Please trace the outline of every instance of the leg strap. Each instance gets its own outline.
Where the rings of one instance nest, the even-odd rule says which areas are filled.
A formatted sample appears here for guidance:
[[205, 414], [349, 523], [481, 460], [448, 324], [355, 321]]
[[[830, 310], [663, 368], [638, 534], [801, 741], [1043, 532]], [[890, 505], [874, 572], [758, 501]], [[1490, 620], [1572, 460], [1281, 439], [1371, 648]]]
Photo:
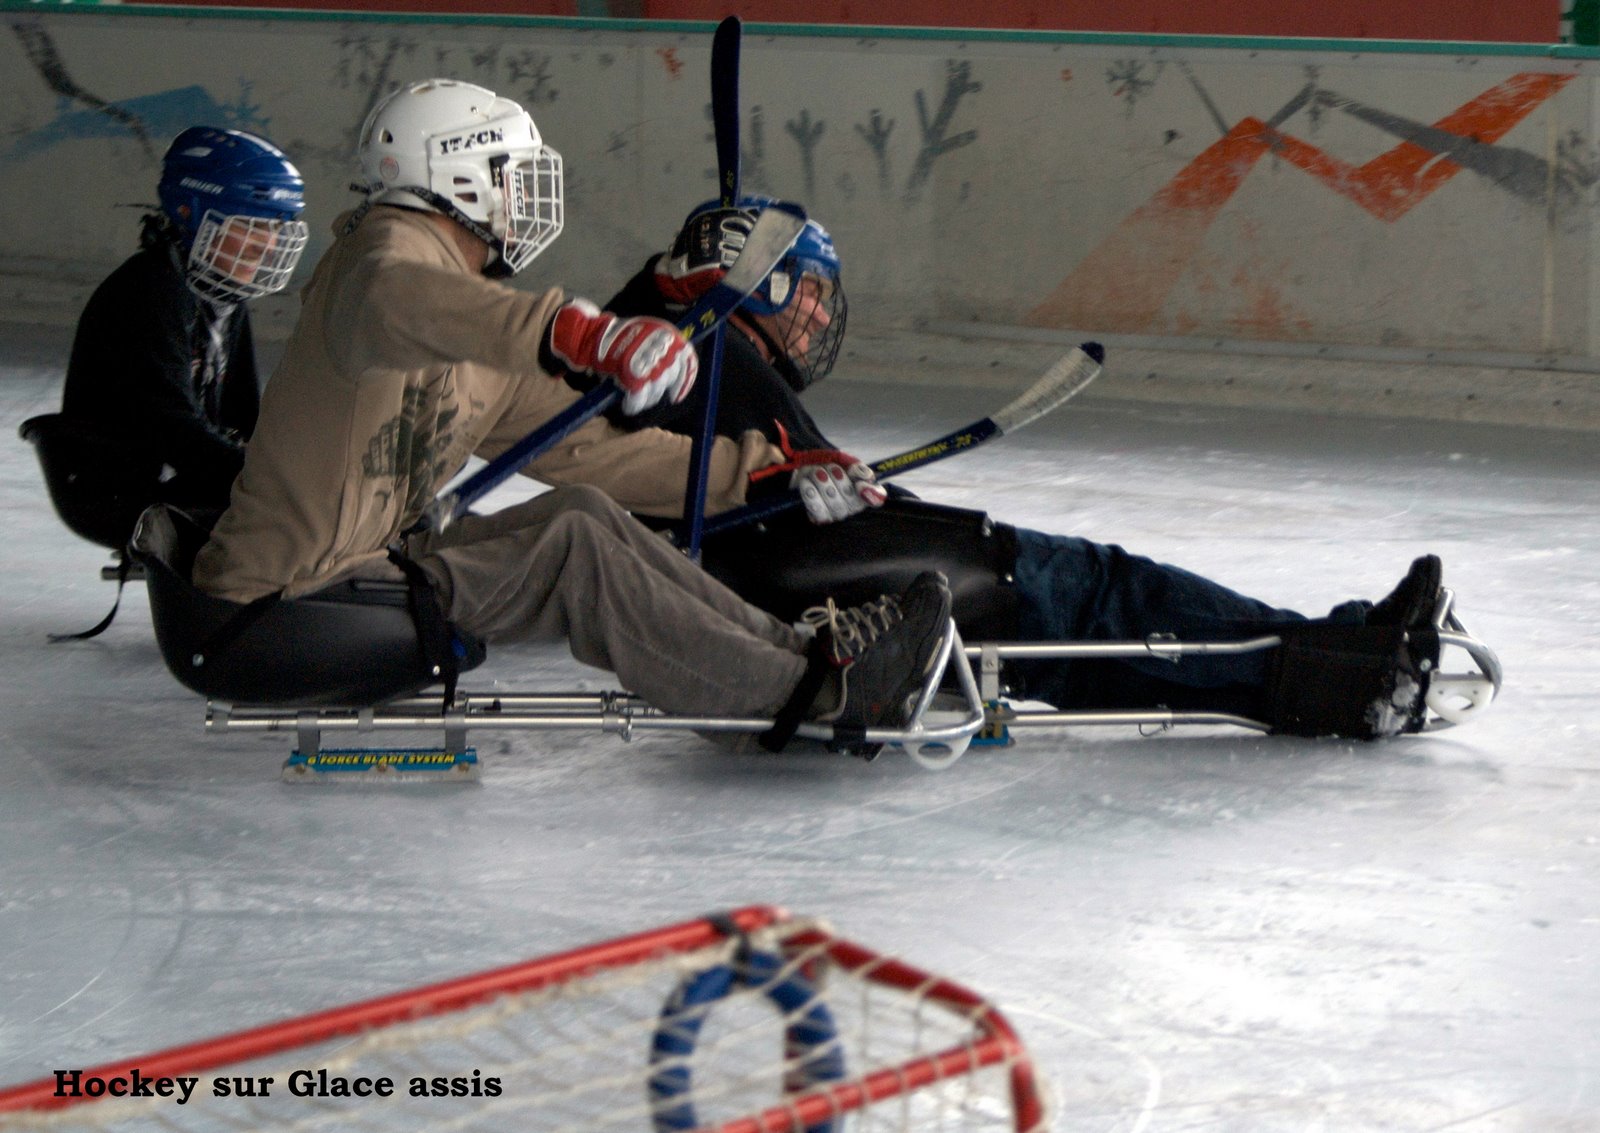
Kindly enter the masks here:
[[814, 637], [807, 649], [807, 666], [789, 699], [776, 715], [773, 727], [758, 737], [758, 742], [766, 751], [779, 752], [784, 749], [810, 711], [828, 675], [838, 670], [831, 660], [827, 631], [823, 630]]
[[60, 643], [68, 641], [92, 639], [106, 630], [117, 615], [124, 588], [134, 564], [130, 555], [125, 551], [120, 554], [116, 569], [117, 590], [112, 607], [104, 617], [95, 625], [86, 630], [68, 633], [47, 633], [47, 640], [52, 643]]
[[389, 548], [389, 560], [402, 571], [407, 580], [410, 609], [424, 658], [444, 685], [443, 700], [446, 711], [454, 701], [460, 673], [477, 665], [484, 659], [485, 651], [481, 642], [457, 629], [447, 618], [432, 583], [420, 565], [394, 548]]
[[1349, 626], [1312, 623], [1281, 628], [1284, 643], [1275, 653], [1267, 690], [1270, 702], [1270, 721], [1276, 733], [1307, 736], [1338, 736], [1373, 739], [1422, 730], [1427, 684], [1438, 663], [1439, 643], [1435, 630], [1394, 626]]

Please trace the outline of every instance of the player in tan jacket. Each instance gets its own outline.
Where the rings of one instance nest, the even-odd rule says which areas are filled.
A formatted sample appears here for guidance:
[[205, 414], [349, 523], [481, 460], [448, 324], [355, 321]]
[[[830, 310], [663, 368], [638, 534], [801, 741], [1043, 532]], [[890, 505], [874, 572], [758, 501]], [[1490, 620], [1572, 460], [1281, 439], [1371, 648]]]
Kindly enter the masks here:
[[[207, 593], [245, 603], [270, 594], [298, 597], [350, 576], [398, 578], [392, 547], [420, 566], [452, 624], [487, 641], [567, 637], [578, 660], [616, 672], [626, 686], [664, 710], [702, 715], [771, 716], [781, 708], [838, 718], [844, 728], [898, 725], [946, 630], [950, 596], [937, 575], [864, 612], [837, 611], [823, 645], [808, 649], [806, 635], [737, 598], [622, 510], [675, 514], [680, 509], [690, 441], [665, 431], [626, 432], [598, 419], [574, 433], [529, 471], [560, 487], [493, 515], [463, 517], [440, 534], [402, 536], [472, 453], [492, 458], [578, 396], [555, 375], [569, 371], [616, 381], [629, 415], [686, 395], [696, 378], [696, 354], [667, 321], [651, 318], [620, 319], [556, 289], [530, 294], [495, 281], [518, 271], [560, 234], [562, 222], [562, 162], [520, 106], [470, 84], [441, 79], [411, 84], [380, 101], [362, 129], [359, 154], [370, 192], [367, 204], [338, 221], [336, 238], [304, 292], [301, 317], [264, 395], [260, 418], [229, 505], [194, 564], [193, 582]], [[786, 455], [753, 432], [716, 441], [709, 488], [713, 509], [742, 502], [751, 470], [783, 463]], [[812, 704], [807, 656], [835, 672]]]

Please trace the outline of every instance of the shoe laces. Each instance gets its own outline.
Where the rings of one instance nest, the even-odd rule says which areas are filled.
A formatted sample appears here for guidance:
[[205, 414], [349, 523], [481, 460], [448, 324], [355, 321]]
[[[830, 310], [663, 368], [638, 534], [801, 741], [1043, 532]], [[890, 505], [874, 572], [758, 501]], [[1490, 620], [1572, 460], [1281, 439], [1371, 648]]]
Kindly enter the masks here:
[[819, 636], [827, 634], [832, 659], [836, 664], [844, 665], [854, 661], [881, 636], [904, 619], [898, 601], [890, 596], [884, 595], [879, 598], [856, 606], [841, 608], [830, 598], [822, 605], [809, 608], [802, 615], [802, 620], [816, 630]]

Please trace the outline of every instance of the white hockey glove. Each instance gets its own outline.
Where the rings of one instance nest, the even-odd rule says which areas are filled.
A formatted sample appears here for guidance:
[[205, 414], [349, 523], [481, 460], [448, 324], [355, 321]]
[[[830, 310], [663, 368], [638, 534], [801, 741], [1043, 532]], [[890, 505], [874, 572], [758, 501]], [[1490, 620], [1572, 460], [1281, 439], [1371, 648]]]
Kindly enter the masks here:
[[549, 331], [549, 351], [568, 368], [615, 380], [625, 394], [620, 408], [625, 415], [639, 414], [665, 399], [676, 404], [691, 390], [698, 372], [697, 353], [670, 322], [650, 317], [623, 318], [600, 310], [587, 300], [573, 299], [557, 310]]
[[812, 523], [823, 524], [839, 521], [884, 503], [888, 493], [877, 483], [872, 468], [849, 453], [832, 449], [795, 450], [791, 447], [787, 433], [780, 425], [780, 447], [787, 460], [753, 471], [749, 477], [752, 488], [771, 482], [787, 472], [789, 488], [798, 492]]
[[823, 524], [845, 519], [871, 507], [881, 506], [887, 497], [884, 489], [877, 483], [872, 469], [863, 462], [857, 461], [847, 466], [834, 463], [816, 465], [795, 470], [791, 479], [791, 487], [797, 490], [812, 522]]

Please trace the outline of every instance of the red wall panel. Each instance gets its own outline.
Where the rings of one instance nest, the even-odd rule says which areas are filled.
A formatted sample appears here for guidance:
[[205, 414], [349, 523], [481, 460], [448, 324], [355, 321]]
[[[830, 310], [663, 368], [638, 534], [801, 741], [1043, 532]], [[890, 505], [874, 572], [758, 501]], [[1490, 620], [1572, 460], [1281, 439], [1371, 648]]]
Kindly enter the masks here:
[[1553, 43], [1557, 38], [1560, 0], [1410, 0], [1329, 0], [1317, 3], [1274, 0], [1124, 0], [902, 0], [892, 3], [850, 0], [643, 0], [643, 14], [650, 18], [716, 20], [732, 12], [749, 21], [1127, 32], [1173, 34], [1453, 40]]
[[[1342, 0], [1319, 3], [1258, 0], [1098, 0], [899, 0], [893, 4], [870, 0], [194, 0], [215, 6], [541, 16], [609, 16], [618, 18], [711, 21], [736, 13], [749, 22], [1146, 33], [1161, 34], [1553, 43], [1559, 39], [1560, 0], [1519, 0], [1509, 3], [1486, 0]], [[143, 0], [147, 2], [185, 3], [191, 0]]]
[[575, 17], [580, 14], [576, 0], [126, 0], [132, 3], [170, 4], [234, 8], [269, 8], [324, 11], [388, 12], [438, 14], [474, 14]]

